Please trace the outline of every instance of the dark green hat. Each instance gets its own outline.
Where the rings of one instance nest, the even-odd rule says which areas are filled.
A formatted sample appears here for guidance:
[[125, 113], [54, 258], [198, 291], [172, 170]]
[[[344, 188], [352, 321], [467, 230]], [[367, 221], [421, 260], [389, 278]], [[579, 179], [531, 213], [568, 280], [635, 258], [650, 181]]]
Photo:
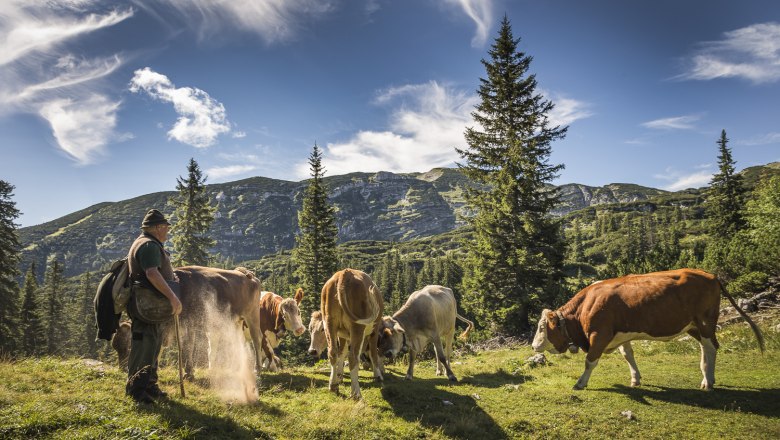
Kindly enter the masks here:
[[151, 209], [146, 214], [141, 225], [141, 228], [151, 227], [160, 224], [166, 224], [170, 225], [170, 224], [159, 210], [155, 209]]

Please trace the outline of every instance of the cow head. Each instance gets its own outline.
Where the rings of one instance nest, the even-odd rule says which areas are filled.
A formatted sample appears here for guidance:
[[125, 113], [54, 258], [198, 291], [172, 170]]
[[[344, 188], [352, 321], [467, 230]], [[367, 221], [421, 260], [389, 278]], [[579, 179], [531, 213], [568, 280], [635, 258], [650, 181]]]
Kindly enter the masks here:
[[303, 290], [299, 287], [294, 298], [289, 298], [282, 300], [279, 307], [279, 311], [282, 315], [282, 316], [286, 330], [291, 331], [296, 336], [300, 336], [306, 331], [301, 319], [299, 305], [303, 296]]
[[555, 312], [547, 309], [543, 310], [538, 324], [537, 331], [533, 340], [532, 347], [536, 352], [548, 351], [554, 354], [563, 353], [569, 347], [570, 342], [561, 329], [559, 319]]
[[388, 358], [392, 359], [399, 355], [407, 352], [408, 350], [405, 331], [399, 323], [390, 316], [385, 316], [382, 320], [378, 343], [378, 352], [385, 355]]
[[307, 353], [317, 358], [318, 358], [325, 349], [327, 345], [327, 342], [322, 314], [319, 310], [312, 313], [309, 325], [309, 330], [311, 339], [311, 343]]

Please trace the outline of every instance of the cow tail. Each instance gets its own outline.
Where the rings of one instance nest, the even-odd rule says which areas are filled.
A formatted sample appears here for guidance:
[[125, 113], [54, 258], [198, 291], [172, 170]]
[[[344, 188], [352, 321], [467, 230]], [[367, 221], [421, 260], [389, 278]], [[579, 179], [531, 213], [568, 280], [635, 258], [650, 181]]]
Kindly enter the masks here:
[[759, 328], [753, 321], [738, 305], [732, 296], [728, 292], [722, 282], [718, 279], [721, 290], [726, 297], [729, 301], [739, 313], [747, 322], [753, 331], [759, 343], [762, 354], [765, 350], [765, 343], [764, 338]]
[[461, 321], [467, 324], [467, 328], [459, 337], [460, 340], [465, 341], [468, 337], [470, 333], [474, 328], [474, 326], [473, 322], [456, 313], [456, 318]]
[[342, 309], [352, 321], [362, 325], [369, 325], [373, 323], [376, 318], [376, 306], [374, 305], [373, 292], [368, 291], [366, 300], [368, 300], [370, 309], [369, 316], [361, 318], [356, 316], [349, 306], [347, 291], [350, 283], [354, 282], [354, 275], [349, 269], [343, 271], [338, 280], [337, 287], [337, 297]]

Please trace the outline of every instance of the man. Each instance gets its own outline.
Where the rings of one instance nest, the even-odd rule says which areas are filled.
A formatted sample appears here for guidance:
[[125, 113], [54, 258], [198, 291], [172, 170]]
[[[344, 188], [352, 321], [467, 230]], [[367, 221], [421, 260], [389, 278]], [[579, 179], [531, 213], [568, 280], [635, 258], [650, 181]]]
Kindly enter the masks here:
[[[167, 239], [170, 224], [159, 210], [151, 209], [146, 214], [141, 225], [142, 233], [133, 243], [128, 254], [129, 273], [134, 286], [142, 286], [146, 288], [154, 288], [169, 300], [174, 314], [178, 315], [182, 309], [182, 304], [167, 282], [177, 282], [168, 254], [164, 249], [163, 244]], [[128, 381], [126, 387], [126, 393], [139, 403], [151, 403], [158, 399], [168, 395], [158, 387], [157, 378], [158, 361], [162, 344], [162, 329], [164, 324], [144, 322], [131, 314], [132, 322], [131, 330], [132, 334], [131, 348], [128, 363]]]

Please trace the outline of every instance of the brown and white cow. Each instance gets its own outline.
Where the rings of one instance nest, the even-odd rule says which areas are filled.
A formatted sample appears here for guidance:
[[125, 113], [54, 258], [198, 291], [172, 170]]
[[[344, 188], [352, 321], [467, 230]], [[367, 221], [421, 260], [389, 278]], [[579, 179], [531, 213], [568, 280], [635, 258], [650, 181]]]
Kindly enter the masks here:
[[464, 318], [457, 313], [456, 301], [452, 289], [437, 285], [429, 285], [411, 294], [406, 302], [392, 317], [384, 316], [379, 339], [378, 351], [391, 359], [409, 350], [409, 366], [405, 379], [410, 380], [413, 376], [415, 356], [423, 350], [432, 341], [436, 355], [436, 375], [441, 375], [445, 370], [450, 381], [458, 381], [450, 367], [450, 362], [455, 331], [456, 318], [469, 325], [460, 338], [465, 340], [474, 326], [472, 322]]
[[214, 344], [209, 339], [209, 333], [213, 333], [226, 323], [236, 325], [236, 331], [240, 332], [242, 322], [246, 326], [254, 347], [256, 365], [261, 365], [261, 338], [259, 317], [260, 291], [260, 282], [251, 271], [241, 267], [231, 270], [197, 266], [185, 266], [174, 270], [180, 280], [181, 298], [183, 308], [180, 318], [180, 326], [182, 330], [182, 355], [185, 372], [188, 378], [193, 378], [196, 352], [209, 343]]
[[267, 368], [271, 371], [276, 371], [281, 368], [281, 361], [274, 353], [274, 349], [278, 347], [283, 336], [289, 331], [296, 336], [301, 336], [305, 331], [300, 314], [299, 306], [304, 294], [303, 289], [299, 288], [293, 298], [284, 298], [272, 292], [263, 291], [260, 296], [259, 319], [261, 342], [261, 361], [257, 369]]
[[640, 374], [635, 361], [630, 340], [651, 340], [668, 341], [686, 332], [701, 344], [700, 368], [704, 377], [700, 387], [711, 391], [715, 383], [714, 372], [718, 344], [715, 333], [719, 311], [721, 291], [747, 321], [756, 335], [762, 352], [764, 348], [763, 336], [753, 321], [743, 312], [714, 275], [696, 269], [680, 269], [639, 275], [629, 275], [592, 284], [581, 291], [566, 304], [555, 311], [543, 310], [532, 346], [537, 353], [545, 350], [560, 354], [572, 344], [587, 352], [584, 372], [574, 386], [575, 390], [584, 389], [601, 355], [618, 349], [629, 364], [632, 386], [640, 385]]
[[321, 316], [328, 349], [328, 356], [331, 366], [329, 385], [331, 391], [338, 393], [338, 386], [342, 382], [345, 359], [348, 355], [352, 391], [351, 396], [355, 399], [362, 399], [358, 378], [358, 361], [365, 339], [369, 337], [369, 355], [373, 364], [374, 378], [383, 381], [384, 367], [377, 353], [378, 328], [381, 322], [383, 300], [380, 290], [366, 273], [353, 269], [345, 269], [334, 274], [324, 285], [321, 294]]

